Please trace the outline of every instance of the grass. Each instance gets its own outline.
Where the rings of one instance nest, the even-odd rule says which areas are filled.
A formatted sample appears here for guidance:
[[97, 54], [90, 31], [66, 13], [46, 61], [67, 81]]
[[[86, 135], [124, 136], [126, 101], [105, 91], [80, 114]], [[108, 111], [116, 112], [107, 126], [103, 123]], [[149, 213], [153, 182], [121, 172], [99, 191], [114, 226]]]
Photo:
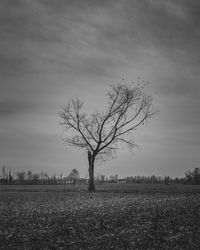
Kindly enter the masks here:
[[196, 186], [168, 185], [149, 185], [111, 184], [109, 185], [99, 185], [96, 193], [86, 193], [86, 186], [75, 186], [69, 185], [65, 186], [0, 186], [0, 249], [4, 250], [15, 249], [92, 249], [200, 249], [200, 187]]

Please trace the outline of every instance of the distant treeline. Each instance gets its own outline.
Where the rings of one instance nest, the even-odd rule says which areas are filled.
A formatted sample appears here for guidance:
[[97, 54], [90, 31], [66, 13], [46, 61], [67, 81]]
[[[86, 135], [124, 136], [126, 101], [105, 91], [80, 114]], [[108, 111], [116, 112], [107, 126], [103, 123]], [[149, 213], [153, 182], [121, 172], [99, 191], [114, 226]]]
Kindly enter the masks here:
[[[7, 170], [5, 166], [1, 168], [0, 179], [0, 184], [21, 184], [25, 185], [28, 184], [32, 185], [43, 184], [88, 184], [88, 178], [81, 178], [77, 169], [73, 169], [66, 177], [62, 174], [56, 175], [57, 174], [50, 175], [46, 172], [34, 173], [31, 170], [25, 171], [12, 172], [11, 169]], [[168, 176], [164, 176], [166, 177], [151, 175], [153, 176], [129, 176], [119, 179], [117, 174], [108, 176], [102, 175], [97, 175], [95, 178], [95, 184], [112, 183], [131, 183], [140, 184], [144, 183], [149, 184], [149, 183], [156, 184], [168, 184], [172, 183], [181, 184], [187, 184], [200, 185], [200, 168], [196, 168], [192, 171], [188, 171], [185, 173], [185, 177], [181, 178], [176, 177], [176, 179]]]

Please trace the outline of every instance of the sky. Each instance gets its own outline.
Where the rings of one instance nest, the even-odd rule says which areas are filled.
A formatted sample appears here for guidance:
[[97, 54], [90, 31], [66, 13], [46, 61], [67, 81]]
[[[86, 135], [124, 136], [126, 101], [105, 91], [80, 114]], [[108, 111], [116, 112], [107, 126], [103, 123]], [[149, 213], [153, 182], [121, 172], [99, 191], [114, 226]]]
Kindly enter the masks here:
[[83, 178], [89, 173], [86, 153], [68, 146], [63, 141], [64, 128], [60, 124], [59, 113], [69, 98], [79, 98], [84, 101], [88, 112], [99, 110], [103, 111], [106, 93], [110, 83], [119, 83], [124, 77], [128, 83], [135, 80], [139, 77], [150, 83], [148, 91], [154, 98], [154, 105], [159, 111], [147, 125], [137, 130], [134, 136], [136, 143], [141, 146], [132, 153], [125, 149], [118, 152], [117, 158], [102, 164], [97, 164], [95, 168], [95, 174], [117, 174], [121, 177], [139, 175], [183, 176], [186, 171], [200, 166], [200, 23], [200, 0], [103, 0], [17, 0], [0, 0], [0, 167], [5, 166], [13, 171], [23, 171], [44, 172], [68, 175], [71, 169], [76, 168]]

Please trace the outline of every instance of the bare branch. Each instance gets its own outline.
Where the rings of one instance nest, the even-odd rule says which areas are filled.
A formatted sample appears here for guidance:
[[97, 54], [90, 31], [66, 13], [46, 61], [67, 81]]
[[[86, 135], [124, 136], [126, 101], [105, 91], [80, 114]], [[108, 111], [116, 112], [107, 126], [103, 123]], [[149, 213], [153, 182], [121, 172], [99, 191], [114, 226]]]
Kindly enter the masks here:
[[[66, 126], [67, 129], [72, 129], [77, 132], [81, 135], [85, 142], [85, 147], [89, 147], [92, 151], [94, 151], [92, 146], [82, 128], [80, 123], [84, 120], [85, 116], [85, 115], [80, 113], [80, 111], [83, 106], [83, 102], [81, 102], [78, 98], [77, 100], [71, 99], [63, 109], [62, 113], [61, 111], [60, 113], [60, 117], [61, 117], [63, 121], [61, 124]], [[73, 145], [81, 148], [83, 147], [83, 143], [80, 143], [80, 147], [77, 141], [75, 142], [74, 140], [74, 144], [70, 139], [69, 143], [68, 141], [66, 142], [70, 145]], [[73, 137], [76, 138], [76, 135]]]
[[[152, 105], [153, 100], [152, 97], [145, 94], [140, 86], [120, 84], [110, 86], [110, 89], [107, 93], [108, 101], [107, 110], [101, 113], [99, 112], [94, 113], [89, 116], [83, 113], [83, 103], [78, 98], [77, 100], [71, 99], [65, 106], [60, 114], [62, 120], [61, 124], [65, 126], [67, 131], [70, 130], [72, 131], [65, 140], [70, 146], [75, 146], [81, 148], [85, 148], [92, 151], [95, 157], [101, 157], [112, 158], [116, 153], [119, 148], [118, 145], [122, 143], [132, 150], [138, 145], [130, 138], [135, 130], [151, 118], [156, 112]], [[127, 140], [124, 136], [128, 134], [130, 136]]]

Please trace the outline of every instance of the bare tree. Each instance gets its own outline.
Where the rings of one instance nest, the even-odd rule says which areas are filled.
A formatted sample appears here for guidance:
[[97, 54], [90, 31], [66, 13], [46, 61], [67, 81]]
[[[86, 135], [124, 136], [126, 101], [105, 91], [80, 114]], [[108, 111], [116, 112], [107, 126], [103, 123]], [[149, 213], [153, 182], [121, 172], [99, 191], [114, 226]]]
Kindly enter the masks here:
[[106, 160], [115, 156], [117, 151], [120, 147], [120, 144], [124, 144], [128, 146], [129, 150], [133, 150], [137, 146], [133, 138], [133, 132], [151, 118], [156, 112], [152, 105], [152, 97], [144, 93], [143, 89], [145, 85], [137, 85], [133, 84], [129, 85], [121, 83], [117, 85], [111, 85], [107, 93], [107, 104], [105, 112], [96, 112], [89, 115], [84, 112], [84, 107], [83, 102], [78, 99], [70, 99], [59, 114], [62, 119], [61, 124], [65, 126], [67, 134], [64, 140], [68, 145], [77, 147], [81, 149], [85, 149], [87, 151], [89, 167], [89, 180], [88, 191], [95, 191], [94, 176], [94, 166], [95, 160]]

